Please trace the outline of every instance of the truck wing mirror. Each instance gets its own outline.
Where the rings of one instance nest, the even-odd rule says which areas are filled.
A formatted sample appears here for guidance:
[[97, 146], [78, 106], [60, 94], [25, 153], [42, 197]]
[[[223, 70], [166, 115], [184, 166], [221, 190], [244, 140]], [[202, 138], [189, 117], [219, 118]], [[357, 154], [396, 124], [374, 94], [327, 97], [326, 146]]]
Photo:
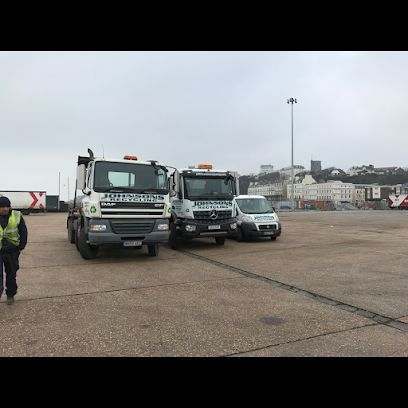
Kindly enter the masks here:
[[85, 179], [86, 177], [86, 168], [84, 164], [80, 164], [77, 168], [77, 189], [81, 190], [85, 190], [84, 189], [86, 185]]

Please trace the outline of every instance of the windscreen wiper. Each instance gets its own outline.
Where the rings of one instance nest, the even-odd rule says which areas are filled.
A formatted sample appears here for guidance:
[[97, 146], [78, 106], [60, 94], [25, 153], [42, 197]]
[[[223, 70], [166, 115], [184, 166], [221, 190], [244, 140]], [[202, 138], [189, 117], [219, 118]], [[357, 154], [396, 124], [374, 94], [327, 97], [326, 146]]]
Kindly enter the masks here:
[[143, 190], [139, 193], [144, 194], [163, 194], [167, 193], [167, 190], [163, 189], [150, 189], [152, 190], [145, 189], [147, 190]]

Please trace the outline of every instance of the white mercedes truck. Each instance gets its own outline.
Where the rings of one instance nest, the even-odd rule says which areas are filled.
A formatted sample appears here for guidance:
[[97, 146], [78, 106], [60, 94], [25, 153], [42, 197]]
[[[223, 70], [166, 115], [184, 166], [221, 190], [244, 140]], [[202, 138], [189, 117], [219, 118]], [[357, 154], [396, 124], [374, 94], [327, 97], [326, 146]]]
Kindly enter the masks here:
[[74, 206], [69, 212], [67, 220], [68, 238], [69, 242], [74, 243], [84, 259], [92, 259], [96, 257], [101, 246], [106, 245], [140, 248], [146, 245], [150, 256], [157, 256], [160, 243], [167, 243], [169, 234], [169, 220], [171, 213], [169, 198], [167, 168], [156, 161], [139, 161], [136, 156], [126, 156], [122, 159], [107, 159], [99, 157], [95, 157], [92, 151], [88, 149], [89, 157], [78, 156], [76, 190], [82, 190], [84, 195], [80, 203], [75, 192]]
[[223, 245], [228, 234], [237, 228], [236, 220], [232, 212], [232, 199], [239, 194], [238, 173], [225, 170], [215, 170], [211, 164], [201, 164], [196, 167], [192, 166], [190, 168], [176, 169], [170, 177], [171, 200], [171, 210], [169, 244], [174, 249], [178, 248], [180, 239], [188, 239], [206, 237], [214, 237], [217, 245]]

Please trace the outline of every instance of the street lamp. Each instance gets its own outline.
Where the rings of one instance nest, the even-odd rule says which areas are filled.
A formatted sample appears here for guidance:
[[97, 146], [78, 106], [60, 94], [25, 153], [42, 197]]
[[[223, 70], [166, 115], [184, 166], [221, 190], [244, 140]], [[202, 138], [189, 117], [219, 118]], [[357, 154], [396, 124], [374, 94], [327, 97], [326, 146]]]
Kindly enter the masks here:
[[292, 193], [292, 208], [294, 211], [295, 207], [294, 188], [294, 160], [293, 139], [293, 104], [297, 102], [296, 98], [291, 98], [287, 100], [287, 103], [291, 105], [291, 161], [292, 189], [291, 187]]

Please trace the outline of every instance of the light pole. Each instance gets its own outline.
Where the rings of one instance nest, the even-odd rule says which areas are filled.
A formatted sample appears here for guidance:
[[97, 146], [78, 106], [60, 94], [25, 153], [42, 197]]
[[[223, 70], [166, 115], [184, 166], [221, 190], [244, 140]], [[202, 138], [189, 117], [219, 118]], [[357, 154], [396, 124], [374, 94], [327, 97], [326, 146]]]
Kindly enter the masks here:
[[60, 187], [61, 183], [60, 178], [60, 173], [59, 171], [58, 182], [58, 212], [60, 209]]
[[294, 188], [294, 160], [293, 139], [293, 104], [297, 102], [296, 98], [291, 98], [287, 100], [287, 103], [291, 105], [291, 175], [292, 181], [291, 179], [292, 186], [291, 191], [292, 189], [292, 210], [294, 211], [295, 207]]

